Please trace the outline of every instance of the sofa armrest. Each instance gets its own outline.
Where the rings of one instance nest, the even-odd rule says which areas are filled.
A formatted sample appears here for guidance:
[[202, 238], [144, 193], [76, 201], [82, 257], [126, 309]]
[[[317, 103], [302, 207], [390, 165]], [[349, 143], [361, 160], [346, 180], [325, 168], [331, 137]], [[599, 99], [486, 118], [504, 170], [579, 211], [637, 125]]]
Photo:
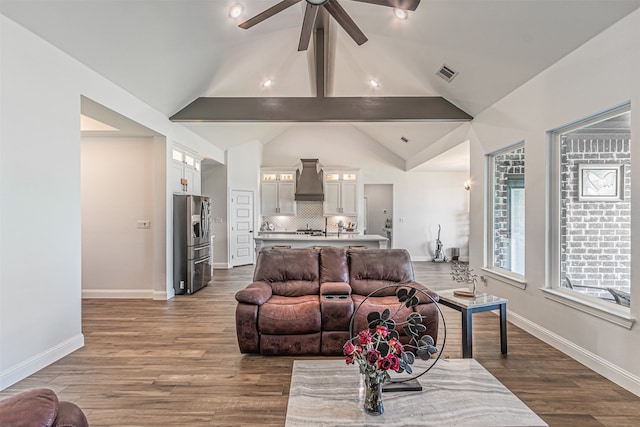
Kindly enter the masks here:
[[351, 286], [344, 282], [324, 282], [326, 283], [321, 283], [320, 288], [320, 295], [351, 295]]
[[76, 404], [65, 401], [59, 401], [59, 407], [57, 416], [55, 422], [52, 427], [88, 427], [89, 425], [85, 415], [81, 409]]
[[267, 283], [263, 282], [254, 282], [250, 284], [245, 288], [239, 291], [235, 294], [235, 297], [238, 302], [243, 303], [258, 305], [262, 305], [271, 298], [272, 294], [272, 288]]
[[78, 406], [72, 403], [64, 401], [59, 401], [57, 396], [52, 390], [44, 388], [36, 388], [27, 390], [6, 398], [0, 399], [0, 424], [4, 426], [41, 426], [64, 427], [88, 427], [88, 423], [84, 413]]
[[436, 292], [429, 289], [424, 285], [418, 282], [411, 282], [403, 285], [404, 286], [410, 286], [422, 291], [423, 291], [429, 295], [434, 299], [432, 300], [426, 296], [421, 292], [417, 292], [416, 294], [419, 300], [419, 304], [426, 304], [431, 303], [435, 301], [437, 303], [439, 300], [439, 296]]

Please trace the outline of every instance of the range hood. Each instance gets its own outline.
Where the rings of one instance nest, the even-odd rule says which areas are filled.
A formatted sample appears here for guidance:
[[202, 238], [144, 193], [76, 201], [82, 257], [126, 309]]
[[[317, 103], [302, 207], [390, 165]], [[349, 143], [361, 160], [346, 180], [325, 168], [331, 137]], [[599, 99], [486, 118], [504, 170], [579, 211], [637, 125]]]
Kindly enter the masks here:
[[301, 159], [302, 165], [302, 171], [297, 170], [296, 177], [296, 186], [295, 201], [324, 201], [323, 184], [323, 179], [322, 172], [319, 168], [318, 159]]

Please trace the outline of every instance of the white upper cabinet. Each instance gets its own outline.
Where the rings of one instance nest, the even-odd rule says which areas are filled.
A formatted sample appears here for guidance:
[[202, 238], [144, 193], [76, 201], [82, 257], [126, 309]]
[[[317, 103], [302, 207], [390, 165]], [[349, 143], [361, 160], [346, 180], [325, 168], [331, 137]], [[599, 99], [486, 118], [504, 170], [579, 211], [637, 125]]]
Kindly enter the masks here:
[[324, 169], [324, 216], [358, 216], [357, 184], [357, 172], [352, 170], [338, 170]]
[[295, 183], [296, 173], [294, 168], [290, 170], [263, 170], [261, 173], [262, 178], [261, 195], [261, 216], [291, 216], [296, 215], [295, 188]]
[[201, 160], [194, 155], [181, 148], [175, 147], [172, 150], [172, 157], [171, 184], [172, 192], [176, 194], [201, 194]]

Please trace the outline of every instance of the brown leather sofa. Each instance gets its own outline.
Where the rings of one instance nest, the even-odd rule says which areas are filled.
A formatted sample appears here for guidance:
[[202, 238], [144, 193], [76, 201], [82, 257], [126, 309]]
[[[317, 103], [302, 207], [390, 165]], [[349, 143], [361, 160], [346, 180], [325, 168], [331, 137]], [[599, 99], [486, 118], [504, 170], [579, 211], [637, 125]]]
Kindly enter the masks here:
[[0, 426], [7, 427], [88, 427], [88, 423], [84, 413], [77, 405], [64, 401], [59, 401], [57, 396], [52, 390], [44, 388], [38, 388], [21, 392], [9, 397], [0, 399]]
[[[396, 293], [398, 287], [411, 286], [421, 289], [438, 301], [437, 294], [414, 281], [413, 269], [408, 252], [401, 249], [380, 249], [350, 250], [343, 248], [323, 247], [319, 249], [266, 249], [259, 252], [252, 283], [237, 293], [236, 324], [238, 344], [242, 353], [257, 353], [265, 355], [288, 355], [311, 354], [333, 355], [342, 354], [342, 347], [349, 338], [349, 324], [355, 309], [354, 329], [355, 333], [367, 327], [367, 313], [391, 308], [393, 313], [400, 306]], [[426, 333], [437, 339], [438, 327], [438, 314], [436, 306], [430, 298], [418, 291], [419, 303], [415, 308], [404, 308], [393, 318], [397, 321], [404, 320], [411, 311], [419, 311], [427, 328]], [[397, 328], [403, 341], [408, 340], [401, 328]], [[377, 290], [374, 294], [367, 298], [369, 294]]]

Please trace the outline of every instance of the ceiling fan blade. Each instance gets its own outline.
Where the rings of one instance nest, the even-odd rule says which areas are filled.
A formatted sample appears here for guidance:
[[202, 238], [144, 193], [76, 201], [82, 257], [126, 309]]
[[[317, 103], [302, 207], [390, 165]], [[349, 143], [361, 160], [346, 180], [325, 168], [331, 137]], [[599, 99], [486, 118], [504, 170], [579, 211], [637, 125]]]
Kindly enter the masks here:
[[300, 2], [302, 0], [284, 0], [269, 8], [239, 25], [240, 28], [246, 29], [250, 28], [255, 25], [280, 12], [293, 5]]
[[329, 0], [329, 2], [323, 5], [330, 14], [343, 28], [359, 46], [365, 43], [368, 39], [338, 2], [337, 0]]
[[366, 3], [397, 8], [405, 10], [415, 11], [419, 4], [420, 4], [420, 0], [352, 0]]
[[305, 11], [301, 33], [299, 42], [298, 51], [303, 51], [308, 49], [309, 44], [310, 40], [314, 27], [315, 22], [319, 7], [311, 4], [307, 3]]

